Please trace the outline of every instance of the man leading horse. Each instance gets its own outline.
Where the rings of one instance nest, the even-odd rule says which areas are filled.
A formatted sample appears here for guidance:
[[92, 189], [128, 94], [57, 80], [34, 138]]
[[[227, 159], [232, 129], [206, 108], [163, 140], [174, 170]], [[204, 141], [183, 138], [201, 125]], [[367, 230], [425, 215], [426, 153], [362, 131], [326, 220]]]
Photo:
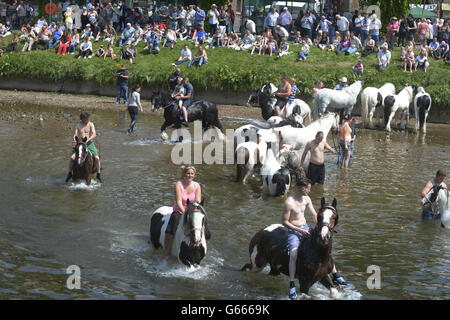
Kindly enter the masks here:
[[[94, 124], [90, 120], [90, 115], [86, 112], [82, 112], [80, 116], [80, 122], [76, 126], [74, 135], [72, 139], [73, 148], [76, 144], [77, 137], [80, 140], [86, 139], [85, 143], [87, 148], [90, 152], [94, 158], [94, 164], [97, 169], [97, 173], [96, 177], [102, 184], [103, 182], [100, 173], [100, 163], [99, 154], [94, 142], [94, 140], [96, 137], [96, 132]], [[76, 151], [73, 149], [71, 159], [69, 163], [69, 171], [67, 176], [65, 182], [67, 182], [72, 178], [73, 174], [73, 164], [75, 160], [76, 156]]]

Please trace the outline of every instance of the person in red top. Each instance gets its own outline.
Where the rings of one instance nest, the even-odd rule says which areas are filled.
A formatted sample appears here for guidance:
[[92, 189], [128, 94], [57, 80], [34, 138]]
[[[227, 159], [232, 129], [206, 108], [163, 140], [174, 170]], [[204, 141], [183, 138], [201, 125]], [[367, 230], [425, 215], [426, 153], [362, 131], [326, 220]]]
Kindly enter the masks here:
[[200, 184], [194, 181], [196, 171], [195, 167], [191, 165], [188, 165], [182, 168], [182, 178], [175, 184], [175, 192], [176, 198], [171, 216], [166, 229], [165, 236], [165, 246], [164, 244], [165, 251], [163, 256], [163, 260], [167, 260], [171, 254], [174, 238], [180, 219], [186, 210], [187, 206], [187, 200], [201, 202], [201, 189]]
[[396, 41], [396, 36], [399, 31], [399, 26], [398, 21], [396, 17], [392, 17], [387, 27], [387, 35], [388, 49], [392, 52], [394, 49], [394, 45]]
[[69, 47], [71, 43], [71, 38], [69, 33], [65, 32], [64, 32], [61, 37], [60, 39], [60, 43], [57, 54], [60, 55], [60, 54], [65, 55], [67, 50]]

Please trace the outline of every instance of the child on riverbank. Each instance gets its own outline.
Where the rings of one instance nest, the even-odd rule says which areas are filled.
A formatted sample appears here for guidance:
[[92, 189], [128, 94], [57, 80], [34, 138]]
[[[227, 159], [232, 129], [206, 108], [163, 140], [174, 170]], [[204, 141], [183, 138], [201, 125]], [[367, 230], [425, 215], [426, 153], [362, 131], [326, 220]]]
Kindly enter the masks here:
[[363, 72], [363, 63], [362, 59], [359, 59], [357, 63], [354, 65], [353, 70], [357, 75], [361, 75]]

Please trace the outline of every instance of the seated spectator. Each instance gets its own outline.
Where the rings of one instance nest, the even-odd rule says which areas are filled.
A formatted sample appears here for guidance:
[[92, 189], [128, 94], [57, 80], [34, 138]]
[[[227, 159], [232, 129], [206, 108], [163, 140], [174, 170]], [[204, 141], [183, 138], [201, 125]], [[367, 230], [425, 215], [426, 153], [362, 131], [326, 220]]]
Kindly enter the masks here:
[[[372, 38], [371, 35], [368, 35], [366, 43], [362, 56], [365, 57], [371, 54], [376, 51], [375, 46], [375, 42]], [[378, 51], [381, 52], [382, 50]]]
[[137, 24], [135, 30], [132, 35], [131, 38], [130, 43], [133, 43], [136, 47], [140, 41], [142, 41], [144, 33], [144, 30], [139, 26], [141, 25]]
[[95, 22], [92, 28], [92, 36], [94, 40], [94, 42], [98, 42], [100, 38], [101, 34], [101, 29], [97, 22]]
[[104, 30], [104, 42], [110, 43], [113, 44], [116, 36], [116, 32], [114, 28], [113, 28], [111, 24], [105, 29]]
[[256, 49], [257, 50], [258, 50], [259, 55], [261, 55], [261, 52], [264, 50], [265, 44], [264, 45], [265, 40], [262, 36], [258, 36], [256, 42], [255, 41], [252, 47], [251, 55], [253, 55]]
[[289, 45], [287, 39], [284, 37], [281, 41], [281, 43], [279, 49], [278, 57], [276, 58], [281, 58], [282, 56], [291, 54], [293, 52], [289, 52]]
[[53, 34], [52, 38], [49, 42], [49, 49], [54, 48], [58, 45], [59, 45], [62, 34], [60, 30], [56, 30]]
[[444, 62], [448, 65], [450, 65], [450, 51], [448, 51], [444, 58]]
[[60, 54], [65, 55], [68, 48], [69, 48], [71, 40], [70, 34], [66, 33], [68, 32], [63, 32], [61, 36], [60, 44], [58, 50], [57, 54], [60, 55]]
[[433, 37], [433, 41], [429, 44], [428, 48], [429, 52], [429, 55], [435, 58], [436, 57], [436, 53], [440, 45], [436, 37]]
[[352, 32], [350, 40], [350, 46], [347, 50], [346, 54], [352, 54], [358, 51], [362, 46], [360, 39], [354, 35]]
[[4, 25], [0, 23], [0, 40], [1, 42], [2, 38], [6, 37], [10, 35], [11, 35], [11, 31], [8, 30], [5, 25]]
[[92, 36], [92, 32], [90, 24], [87, 24], [85, 28], [82, 32], [81, 39], [88, 38]]
[[350, 41], [349, 39], [345, 39], [338, 45], [336, 54], [338, 55], [342, 53], [347, 51], [350, 46]]
[[16, 51], [19, 40], [19, 38], [15, 32], [13, 35], [13, 38], [11, 42], [11, 52], [15, 52]]
[[387, 45], [389, 50], [389, 45], [387, 41], [387, 37], [386, 36], [382, 36], [380, 41], [378, 42], [377, 43], [377, 51], [379, 51], [383, 46]]
[[357, 75], [361, 75], [363, 72], [363, 63], [362, 59], [359, 59], [357, 63], [354, 65], [353, 70]]
[[73, 54], [75, 54], [76, 48], [76, 47], [79, 43], [80, 40], [79, 35], [77, 29], [73, 29], [73, 34], [71, 38], [71, 42], [68, 49], [68, 53]]
[[189, 34], [188, 31], [183, 24], [182, 24], [178, 30], [176, 30], [176, 33], [179, 40], [187, 40], [189, 38]]
[[116, 57], [116, 53], [115, 55], [113, 47], [111, 43], [109, 43], [107, 48], [105, 52], [103, 57], [105, 61], [107, 57], [111, 57], [112, 59]]
[[240, 39], [238, 35], [236, 33], [232, 32], [231, 32], [228, 38], [227, 47], [234, 48], [239, 47]]
[[304, 38], [304, 41], [310, 46], [314, 45], [313, 44], [312, 40], [310, 39], [308, 35], [307, 34]]
[[159, 49], [158, 45], [161, 40], [161, 33], [158, 27], [155, 27], [153, 31], [150, 34], [147, 39], [147, 45], [144, 49], [148, 48], [150, 54], [155, 53], [153, 54], [159, 53], [160, 49]]
[[417, 71], [417, 68], [424, 68], [424, 72], [427, 72], [428, 66], [429, 68], [429, 63], [426, 55], [426, 51], [422, 50], [421, 50], [415, 61], [414, 67], [414, 71]]
[[[377, 55], [378, 61], [378, 65], [379, 71], [385, 71], [388, 66], [390, 62], [391, 56], [391, 54], [389, 50], [388, 51], [388, 46], [383, 46], [381, 50], [379, 51]], [[372, 39], [371, 39], [372, 41], [374, 40]]]
[[90, 40], [90, 38], [85, 38], [83, 42], [82, 42], [80, 46], [79, 51], [78, 59], [81, 59], [79, 58], [84, 57], [85, 60], [87, 57], [92, 58], [93, 53], [92, 48], [92, 44]]
[[321, 31], [319, 31], [320, 36], [320, 40], [318, 41], [317, 45], [322, 52], [329, 44], [329, 40], [328, 33], [325, 33]]
[[38, 40], [36, 44], [36, 46], [43, 45], [44, 49], [48, 49], [49, 47], [49, 43], [52, 38], [52, 32], [45, 26], [43, 26], [40, 30], [38, 34]]
[[439, 59], [444, 58], [449, 51], [449, 45], [444, 41], [442, 41], [437, 51], [436, 52], [436, 59]]
[[332, 42], [329, 44], [328, 49], [329, 47], [328, 51], [333, 51], [337, 50], [337, 48], [341, 41], [342, 40], [340, 35], [339, 32], [335, 32], [335, 35]]
[[173, 30], [171, 26], [169, 26], [166, 31], [166, 35], [163, 43], [163, 47], [170, 45], [171, 50], [172, 49], [174, 48], [174, 44], [176, 44], [176, 34], [174, 30]]
[[211, 41], [207, 47], [208, 49], [216, 47], [222, 47], [222, 36], [219, 29], [216, 29], [216, 31], [214, 35], [213, 36]]
[[406, 47], [406, 51], [410, 50], [408, 49], [414, 50], [414, 46], [413, 41], [407, 41]]
[[104, 58], [106, 50], [105, 52], [105, 50], [103, 46], [104, 45], [100, 45], [96, 53], [96, 56], [100, 58], [104, 57], [102, 58]]
[[197, 33], [197, 29], [196, 28], [192, 26], [190, 29], [189, 34], [189, 39], [193, 41], [195, 41]]
[[249, 32], [251, 31], [247, 29], [243, 38], [242, 41], [241, 45], [238, 47], [236, 47], [236, 50], [239, 50], [244, 51], [250, 49], [255, 41], [255, 39], [254, 35]]
[[302, 61], [306, 60], [307, 56], [309, 55], [309, 51], [310, 47], [306, 41], [304, 40], [303, 39], [303, 44], [301, 49], [299, 53], [299, 58], [298, 56], [297, 61]]
[[420, 43], [419, 52], [424, 51], [426, 56], [428, 57], [428, 44], [427, 46], [426, 42], [422, 42]]
[[411, 74], [412, 72], [412, 68], [414, 64], [414, 54], [412, 48], [408, 49], [405, 57], [404, 64], [404, 72], [406, 72], [406, 69], [409, 67]]
[[293, 44], [300, 45], [301, 45], [303, 40], [301, 35], [300, 31], [297, 31], [296, 36], [293, 42]]
[[131, 64], [133, 64], [133, 60], [136, 56], [137, 52], [134, 44], [130, 44], [123, 48], [123, 46], [120, 50], [120, 59], [124, 59], [129, 60]]
[[120, 38], [119, 39], [119, 46], [121, 47], [128, 44], [131, 40], [131, 38], [135, 30], [131, 25], [131, 23], [127, 23], [127, 24], [122, 33]]
[[265, 46], [263, 53], [263, 54], [267, 51], [269, 52], [269, 56], [272, 56], [273, 52], [274, 54], [278, 48], [277, 43], [274, 39], [274, 38], [272, 35], [270, 39]]
[[176, 66], [180, 65], [185, 62], [190, 62], [192, 59], [192, 54], [187, 44], [185, 44], [182, 50], [179, 58], [176, 62], [172, 64], [172, 66]]
[[196, 33], [195, 38], [195, 42], [194, 46], [197, 47], [200, 45], [203, 45], [205, 43], [207, 36], [206, 32], [204, 31], [203, 27], [200, 27], [199, 31]]
[[32, 29], [33, 28], [29, 28], [26, 33], [26, 41], [22, 49], [22, 52], [29, 51], [31, 51], [31, 49], [34, 43], [37, 39], [37, 37]]
[[202, 46], [199, 46], [197, 53], [194, 56], [191, 60], [187, 67], [189, 67], [196, 63], [199, 65], [197, 65], [198, 69], [203, 63], [207, 64], [208, 62], [206, 51]]

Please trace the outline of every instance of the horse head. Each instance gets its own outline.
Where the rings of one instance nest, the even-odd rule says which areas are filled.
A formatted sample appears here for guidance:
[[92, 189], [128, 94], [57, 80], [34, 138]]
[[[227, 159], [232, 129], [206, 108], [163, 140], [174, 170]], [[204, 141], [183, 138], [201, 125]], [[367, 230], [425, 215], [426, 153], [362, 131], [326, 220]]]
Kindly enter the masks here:
[[363, 81], [357, 80], [359, 81], [355, 81], [347, 90], [348, 94], [349, 93], [356, 98], [359, 94], [362, 88], [363, 83], [361, 82]]
[[197, 247], [201, 245], [202, 241], [205, 236], [205, 228], [207, 224], [207, 216], [205, 208], [203, 206], [203, 201], [200, 203], [196, 201], [190, 202], [188, 199], [187, 204], [186, 212], [184, 214], [184, 223], [185, 235], [191, 238], [191, 244]]
[[82, 138], [82, 139], [77, 136], [75, 138], [77, 143], [75, 147], [76, 160], [78, 165], [81, 166], [79, 165], [83, 164], [87, 157], [88, 153], [87, 147], [86, 145], [87, 137]]
[[155, 91], [153, 91], [153, 93], [150, 100], [151, 100], [152, 106], [152, 111], [153, 111], [157, 110], [163, 106], [162, 104], [162, 100], [161, 91], [159, 90]]
[[419, 86], [420, 87], [416, 87], [414, 91], [414, 96], [415, 96], [420, 93], [425, 93], [425, 89], [423, 87]]
[[329, 245], [330, 240], [332, 239], [332, 235], [338, 223], [337, 201], [335, 197], [331, 205], [326, 205], [324, 196], [321, 200], [321, 207], [317, 215], [317, 223], [316, 227], [317, 233], [317, 244], [324, 247]]
[[259, 95], [260, 89], [254, 88], [252, 91], [246, 104], [247, 107], [252, 107], [259, 104]]

